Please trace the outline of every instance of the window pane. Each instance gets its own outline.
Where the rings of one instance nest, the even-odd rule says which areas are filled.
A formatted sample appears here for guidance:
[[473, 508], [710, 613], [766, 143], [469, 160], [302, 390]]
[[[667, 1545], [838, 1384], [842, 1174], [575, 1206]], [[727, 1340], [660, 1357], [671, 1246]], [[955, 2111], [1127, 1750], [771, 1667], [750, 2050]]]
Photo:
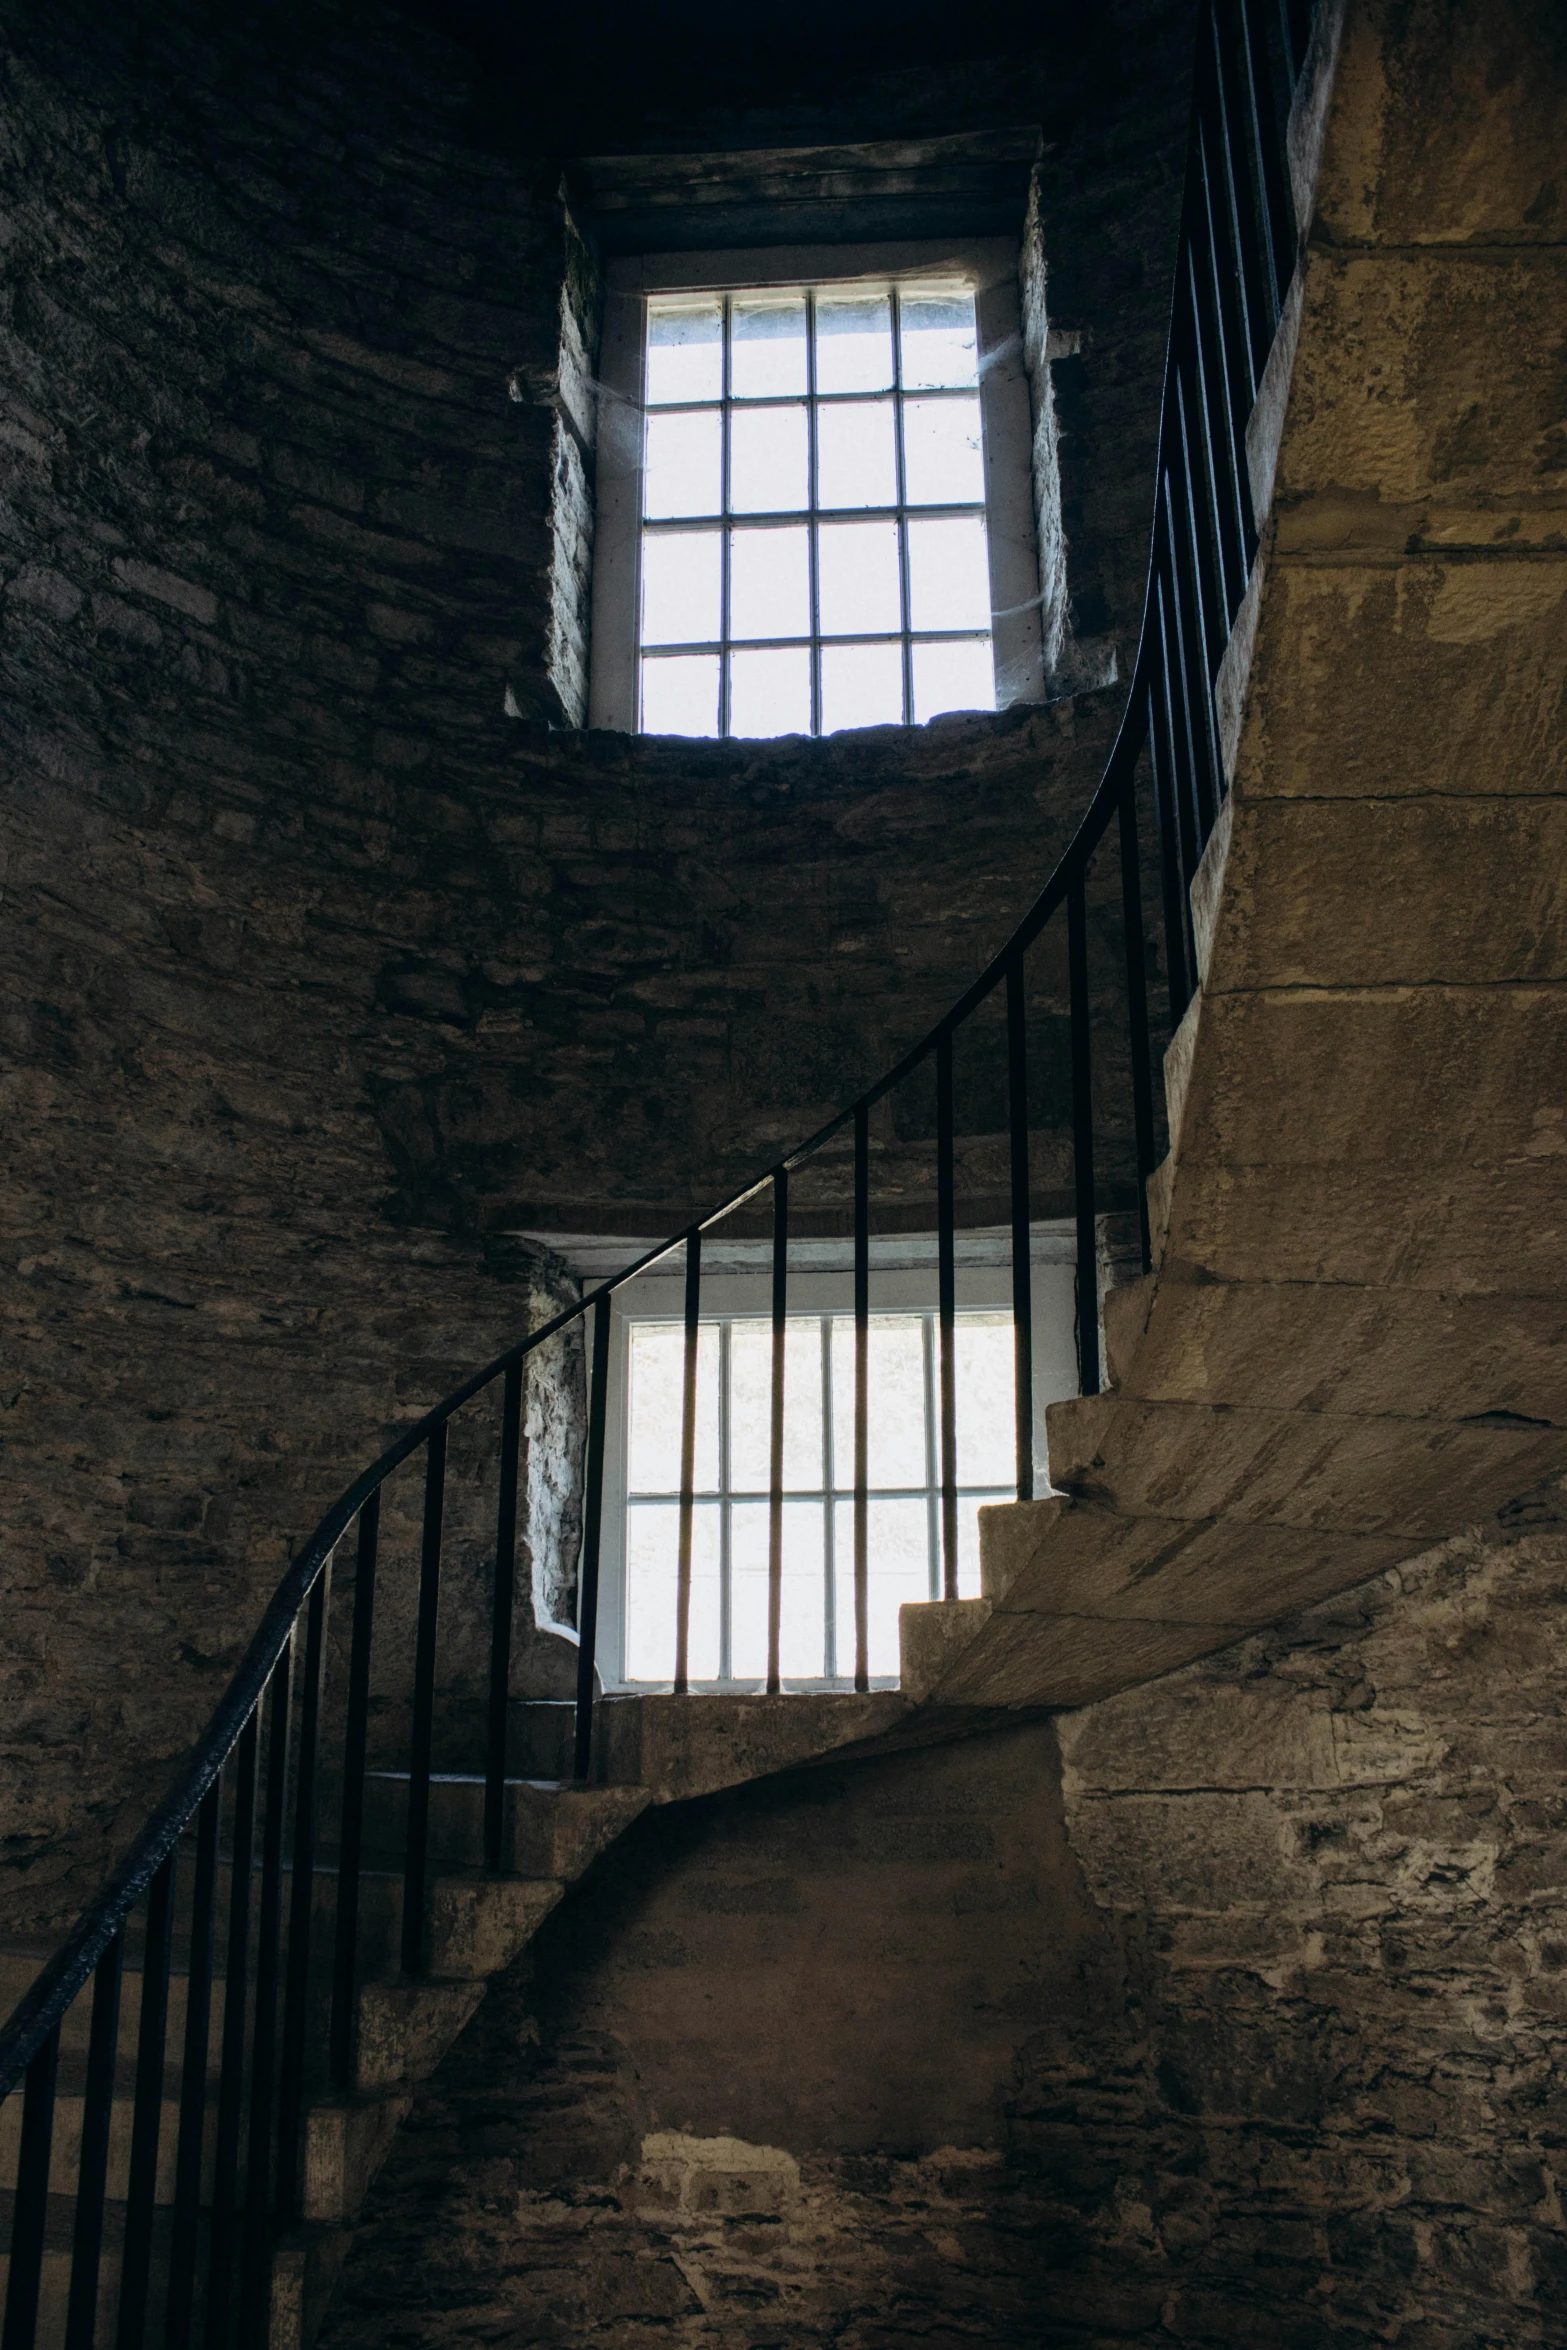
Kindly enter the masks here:
[[[872, 1400], [868, 1420], [868, 1480], [871, 1487], [924, 1487], [927, 1478], [926, 1415], [922, 1318], [917, 1314], [871, 1315], [868, 1331], [868, 1391]], [[838, 1491], [853, 1489], [854, 1326], [852, 1316], [840, 1315], [833, 1320], [834, 1466]]]
[[972, 293], [906, 293], [900, 299], [902, 378], [905, 390], [976, 384], [977, 380], [977, 350], [974, 301]]
[[[871, 1676], [896, 1677], [900, 1668], [898, 1610], [902, 1604], [930, 1599], [927, 1507], [923, 1500], [872, 1501], [867, 1511], [867, 1593], [868, 1667]], [[835, 1507], [835, 1584], [836, 1660], [839, 1674], [848, 1678], [855, 1664], [853, 1501], [839, 1500]]]
[[718, 654], [644, 659], [641, 665], [642, 683], [641, 729], [644, 733], [705, 737], [719, 734], [719, 658]]
[[[679, 1491], [684, 1379], [684, 1325], [677, 1321], [632, 1321], [628, 1333], [628, 1491], [675, 1493]], [[695, 1473], [696, 1489], [715, 1490], [718, 1483], [718, 1393], [719, 1333], [714, 1323], [699, 1327]]]
[[819, 557], [821, 629], [827, 635], [866, 634], [899, 629], [901, 620], [897, 524], [889, 522], [823, 524], [819, 531]]
[[919, 725], [946, 711], [967, 710], [991, 711], [995, 706], [994, 658], [989, 638], [944, 643], [916, 643], [913, 649], [914, 720]]
[[[679, 1511], [677, 1504], [642, 1502], [629, 1505], [627, 1518], [624, 1671], [628, 1680], [672, 1681], [676, 1655]], [[719, 1508], [716, 1503], [699, 1504], [693, 1514], [691, 1605], [689, 1623], [689, 1668], [692, 1679], [718, 1679], [720, 1668]]]
[[980, 408], [978, 398], [909, 400], [904, 407], [905, 451], [907, 495], [909, 504], [983, 504], [985, 495]]
[[[770, 1482], [772, 1334], [770, 1320], [735, 1321], [731, 1328], [731, 1490], [765, 1492]], [[823, 1473], [822, 1385], [819, 1322], [813, 1317], [791, 1317], [786, 1326], [784, 1485], [795, 1490], [820, 1489]]]
[[798, 648], [737, 651], [730, 656], [730, 734], [742, 737], [775, 737], [790, 733], [811, 733], [810, 655], [807, 647]]
[[708, 298], [695, 302], [654, 301], [648, 304], [647, 395], [648, 404], [718, 399], [722, 391], [722, 309], [719, 300]]
[[954, 1335], [958, 1480], [961, 1485], [1014, 1485], [1016, 1470], [1015, 1417], [1015, 1346], [1012, 1316], [1004, 1313], [958, 1315]]
[[651, 414], [647, 420], [644, 484], [644, 514], [651, 518], [716, 514], [720, 507], [721, 410]]
[[816, 304], [816, 389], [823, 393], [874, 391], [891, 387], [893, 377], [890, 297], [884, 295], [818, 295]]
[[652, 645], [712, 641], [720, 635], [720, 534], [716, 531], [644, 533], [642, 553], [642, 643]]
[[758, 527], [731, 533], [731, 636], [738, 639], [806, 635], [809, 631], [808, 533], [804, 526]]
[[912, 625], [916, 630], [989, 629], [990, 599], [986, 530], [982, 516], [913, 520], [908, 525]]
[[731, 509], [737, 513], [805, 509], [808, 499], [806, 410], [802, 407], [736, 410], [731, 417]]
[[806, 351], [806, 307], [803, 297], [789, 298], [742, 296], [733, 301], [731, 331], [731, 387], [734, 398], [803, 395], [807, 388]]
[[821, 407], [818, 412], [818, 502], [829, 508], [892, 506], [896, 504], [896, 469], [893, 404], [889, 401]]
[[[816, 1501], [785, 1503], [780, 1658], [782, 1675], [796, 1679], [821, 1677], [825, 1669], [825, 1592], [823, 1507]], [[736, 1503], [732, 1511], [731, 1662], [734, 1678], [761, 1679], [766, 1676], [769, 1567], [769, 1508], [765, 1502]]]
[[825, 646], [822, 655], [822, 730], [825, 735], [841, 729], [903, 722], [903, 680], [901, 647], [895, 644]]
[[958, 1585], [960, 1598], [981, 1597], [981, 1568], [978, 1516], [980, 1508], [995, 1502], [1012, 1501], [1016, 1487], [1010, 1484], [1006, 1490], [983, 1496], [960, 1495], [958, 1502]]

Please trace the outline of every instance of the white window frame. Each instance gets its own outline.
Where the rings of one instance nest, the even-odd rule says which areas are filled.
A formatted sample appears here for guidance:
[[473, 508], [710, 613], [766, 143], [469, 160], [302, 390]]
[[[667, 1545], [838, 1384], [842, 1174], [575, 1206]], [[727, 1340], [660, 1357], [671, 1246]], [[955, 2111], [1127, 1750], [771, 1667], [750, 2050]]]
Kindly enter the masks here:
[[647, 302], [650, 295], [951, 279], [975, 292], [996, 708], [1045, 699], [1041, 591], [1031, 472], [1033, 416], [1023, 349], [1016, 239], [993, 238], [838, 247], [787, 247], [618, 259], [609, 263], [600, 371], [589, 717], [590, 726], [633, 733], [637, 724]]
[[[642, 1320], [684, 1321], [684, 1272], [660, 1267], [613, 1292], [600, 1563], [600, 1600], [596, 1660], [603, 1688], [643, 1690], [667, 1685], [625, 1679], [627, 1492], [629, 1421], [629, 1323]], [[1037, 1465], [1045, 1459], [1045, 1409], [1079, 1392], [1075, 1342], [1075, 1227], [1052, 1223], [1032, 1227], [1031, 1280], [1034, 1456]], [[701, 1315], [767, 1320], [771, 1313], [770, 1242], [728, 1244], [704, 1249]], [[926, 1314], [933, 1309], [937, 1259], [934, 1237], [922, 1235], [871, 1240], [870, 1314]], [[792, 1242], [788, 1305], [790, 1319], [852, 1312], [852, 1261], [845, 1241]], [[956, 1235], [956, 1305], [958, 1311], [1012, 1309], [1010, 1227]], [[852, 1686], [853, 1660], [841, 1660], [835, 1682], [789, 1679], [790, 1688]], [[732, 1690], [763, 1686], [743, 1679], [721, 1684]], [[885, 1677], [872, 1686], [895, 1686]]]

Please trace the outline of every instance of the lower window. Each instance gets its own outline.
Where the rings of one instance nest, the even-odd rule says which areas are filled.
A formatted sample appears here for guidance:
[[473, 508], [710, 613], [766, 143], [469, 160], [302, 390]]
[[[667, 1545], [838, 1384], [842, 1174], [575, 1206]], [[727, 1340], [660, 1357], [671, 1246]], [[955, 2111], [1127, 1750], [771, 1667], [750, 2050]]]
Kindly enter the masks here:
[[[737, 1314], [703, 1319], [699, 1338], [690, 1638], [690, 1678], [710, 1685], [762, 1683], [767, 1667], [772, 1330], [767, 1317]], [[791, 1314], [786, 1335], [781, 1672], [793, 1684], [851, 1680], [855, 1655], [853, 1505], [854, 1320], [851, 1312]], [[937, 1316], [906, 1310], [870, 1316], [868, 1667], [873, 1678], [897, 1679], [899, 1607], [941, 1595], [941, 1507]], [[681, 1321], [626, 1318], [623, 1681], [668, 1683], [674, 1672], [684, 1349]], [[977, 1509], [1015, 1494], [1014, 1334], [1010, 1311], [960, 1310], [955, 1328], [960, 1593], [979, 1591]]]

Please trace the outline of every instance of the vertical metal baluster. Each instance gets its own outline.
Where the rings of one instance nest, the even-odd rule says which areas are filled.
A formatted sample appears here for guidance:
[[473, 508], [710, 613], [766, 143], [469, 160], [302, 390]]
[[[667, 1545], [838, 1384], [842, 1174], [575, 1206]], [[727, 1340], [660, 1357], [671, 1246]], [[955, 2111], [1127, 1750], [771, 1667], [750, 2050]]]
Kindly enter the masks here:
[[783, 1562], [783, 1485], [788, 1223], [788, 1171], [780, 1167], [773, 1179], [774, 1207], [771, 1307], [772, 1322], [769, 1502], [769, 1581], [768, 1585], [767, 1690], [770, 1695], [780, 1690], [781, 1614]]
[[0, 2340], [0, 2350], [34, 2350], [45, 2243], [60, 2033], [56, 2023], [28, 2065], [25, 2081], [3, 2336]]
[[425, 1961], [429, 1792], [433, 1750], [433, 1733], [447, 1434], [447, 1424], [443, 1421], [428, 1438], [417, 1624], [401, 1935], [401, 1967], [409, 1976], [421, 1972]]
[[1194, 320], [1194, 376], [1203, 432], [1203, 474], [1212, 539], [1212, 566], [1218, 599], [1218, 619], [1226, 640], [1244, 594], [1248, 567], [1234, 455], [1237, 440], [1231, 426], [1221, 327], [1213, 296], [1212, 271], [1214, 260], [1210, 243], [1205, 195], [1200, 196], [1199, 224], [1188, 267]]
[[1091, 1396], [1100, 1390], [1099, 1314], [1091, 1066], [1091, 1014], [1088, 990], [1087, 938], [1084, 867], [1076, 863], [1067, 884], [1074, 1151], [1078, 1349], [1080, 1393]]
[[1181, 1009], [1199, 983], [1189, 890], [1201, 850], [1194, 778], [1197, 762], [1190, 717], [1190, 696], [1184, 660], [1171, 536], [1173, 532], [1170, 485], [1166, 476], [1155, 587], [1159, 611], [1161, 656], [1160, 681], [1170, 758], [1170, 796], [1174, 819], [1171, 836], [1177, 849], [1177, 935], [1181, 941], [1186, 990]]
[[257, 2346], [267, 2338], [270, 2296], [271, 2198], [277, 2055], [277, 1996], [281, 1969], [283, 1840], [289, 1770], [293, 1632], [272, 1673], [269, 1689], [262, 1871], [258, 1916], [255, 1993], [250, 2068], [250, 2102], [244, 2204], [241, 2336]]
[[1181, 499], [1183, 508], [1192, 624], [1187, 640], [1189, 657], [1194, 663], [1191, 679], [1193, 705], [1199, 712], [1204, 755], [1199, 762], [1200, 841], [1204, 847], [1228, 788], [1216, 716], [1214, 687], [1225, 648], [1225, 632], [1219, 619], [1217, 591], [1211, 575], [1211, 548], [1203, 527], [1197, 487], [1199, 457], [1194, 455], [1194, 434], [1188, 419], [1186, 389], [1180, 369], [1174, 374]]
[[353, 2080], [359, 1888], [380, 1498], [377, 1488], [360, 1507], [346, 1708], [337, 1901], [334, 1937], [333, 1984], [329, 2036], [329, 2076], [334, 2089], [346, 2093]]
[[206, 1791], [197, 1814], [196, 1850], [188, 1969], [165, 2342], [165, 2350], [188, 2350], [193, 2317], [207, 2108], [211, 1994], [215, 1951], [215, 1917], [221, 1799], [221, 1773]]
[[958, 1596], [958, 1530], [955, 1397], [955, 1298], [953, 1049], [951, 1033], [944, 1031], [937, 1041], [935, 1056], [936, 1079], [939, 1379], [942, 1580], [944, 1600], [955, 1601]]
[[1118, 803], [1119, 843], [1122, 892], [1123, 936], [1126, 967], [1130, 1055], [1131, 1060], [1141, 1260], [1144, 1272], [1151, 1270], [1152, 1256], [1146, 1185], [1154, 1164], [1153, 1105], [1146, 966], [1137, 826], [1136, 763], [1129, 761], [1123, 776]]
[[1171, 529], [1171, 557], [1168, 580], [1175, 655], [1171, 680], [1179, 685], [1184, 723], [1183, 745], [1189, 757], [1183, 831], [1188, 832], [1186, 876], [1188, 885], [1196, 872], [1219, 803], [1216, 782], [1218, 762], [1213, 736], [1213, 703], [1200, 631], [1200, 609], [1195, 587], [1191, 581], [1192, 535], [1184, 481], [1166, 472], [1166, 499]]
[[[1227, 526], [1232, 536], [1232, 559], [1239, 576], [1239, 593], [1243, 593], [1258, 546], [1245, 439], [1250, 394], [1243, 405], [1237, 397], [1237, 384], [1244, 379], [1246, 359], [1244, 323], [1237, 315], [1240, 282], [1225, 249], [1226, 218], [1213, 150], [1219, 139], [1218, 62], [1212, 61], [1206, 122], [1200, 114], [1197, 126], [1197, 159], [1203, 228], [1205, 305], [1213, 340], [1215, 393], [1221, 404], [1222, 471], [1225, 484]], [[1212, 14], [1205, 20], [1211, 37]]]
[[206, 2350], [228, 2350], [239, 2147], [245, 2089], [245, 2059], [251, 1884], [253, 1866], [259, 1713], [259, 1700], [237, 1741], [229, 1914], [226, 1954], [223, 2029], [205, 2333]]
[[1267, 318], [1269, 300], [1263, 231], [1249, 166], [1244, 127], [1245, 108], [1239, 68], [1240, 36], [1235, 20], [1235, 0], [1213, 0], [1211, 16], [1220, 121], [1220, 157], [1224, 173], [1225, 199], [1236, 262], [1235, 290], [1240, 311], [1244, 343], [1245, 377], [1238, 405], [1243, 425], [1259, 389], [1272, 335]]
[[1016, 1488], [1019, 1501], [1034, 1498], [1031, 1256], [1031, 1209], [1030, 1130], [1028, 1102], [1025, 973], [1021, 952], [1007, 965], [1006, 994], [1010, 1160], [1012, 1278], [1014, 1339]]
[[694, 1491], [702, 1237], [700, 1227], [693, 1227], [686, 1237], [681, 1455], [677, 1574], [677, 1612], [674, 1693], [689, 1693], [689, 1647], [694, 1509]]
[[1286, 58], [1291, 77], [1298, 78], [1304, 63], [1309, 40], [1312, 14], [1312, 0], [1280, 0], [1280, 18]]
[[501, 1440], [490, 1654], [484, 1821], [484, 1856], [486, 1869], [499, 1871], [503, 1856], [512, 1637], [515, 1596], [517, 1522], [525, 1362], [510, 1364], [504, 1376], [501, 1410]]
[[1294, 268], [1296, 240], [1292, 198], [1285, 181], [1283, 140], [1278, 122], [1265, 32], [1259, 0], [1240, 0], [1242, 92], [1253, 144], [1253, 156], [1261, 193], [1264, 263], [1271, 314], [1270, 331], [1276, 327]]
[[116, 1934], [95, 1968], [64, 2350], [93, 2350], [96, 2329], [105, 2200], [113, 2108], [124, 1949], [123, 1926]]
[[856, 1105], [854, 1116], [854, 1316], [855, 1338], [853, 1532], [855, 1651], [855, 1689], [868, 1691], [868, 1380], [869, 1260], [869, 1108], [863, 1101]]
[[116, 2350], [140, 2350], [146, 2330], [164, 2085], [165, 2051], [177, 1846], [164, 1860], [153, 1879], [148, 1898], [138, 2020], [137, 2057]]
[[603, 1508], [603, 1490], [607, 1421], [612, 1298], [608, 1292], [599, 1292], [593, 1307], [594, 1318], [579, 1609], [579, 1649], [574, 1748], [574, 1777], [581, 1782], [589, 1778], [592, 1764], [594, 1688]]
[[1178, 800], [1167, 681], [1164, 676], [1163, 619], [1160, 614], [1158, 660], [1148, 688], [1150, 729], [1148, 741], [1159, 839], [1161, 889], [1171, 1033], [1177, 1027], [1191, 997], [1186, 932], [1189, 909], [1181, 873]]
[[293, 1854], [278, 2111], [275, 2210], [280, 2227], [296, 2218], [303, 2110], [305, 2049], [309, 2004], [309, 1965], [313, 1924], [318, 1833], [320, 1708], [325, 1670], [325, 1645], [333, 1562], [329, 1556], [318, 1575], [307, 1604], [305, 1654], [302, 1679]]

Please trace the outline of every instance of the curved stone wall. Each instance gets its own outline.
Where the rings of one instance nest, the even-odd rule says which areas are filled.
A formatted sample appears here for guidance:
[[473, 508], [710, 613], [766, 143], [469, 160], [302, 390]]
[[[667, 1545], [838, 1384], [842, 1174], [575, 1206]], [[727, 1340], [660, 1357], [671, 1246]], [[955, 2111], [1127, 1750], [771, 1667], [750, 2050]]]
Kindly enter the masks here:
[[[24, 4], [9, 12], [3, 82], [6, 312], [0, 326], [0, 755], [4, 762], [3, 1077], [7, 1651], [0, 1690], [10, 1912], [58, 1917], [132, 1828], [219, 1689], [295, 1541], [378, 1441], [518, 1327], [517, 1228], [655, 1229], [747, 1175], [922, 1029], [1002, 937], [1087, 801], [1114, 727], [1117, 695], [815, 746], [645, 744], [551, 728], [550, 659], [561, 625], [552, 529], [563, 284], [589, 267], [561, 204], [557, 164], [480, 135], [469, 59], [372, 4], [210, 16], [197, 2], [134, 12]], [[1105, 372], [1117, 438], [1094, 457], [1126, 509], [1145, 509], [1173, 199], [1166, 91], [1137, 185], [1124, 138], [1105, 167], [1101, 236], [1125, 248]], [[920, 1159], [919, 1115], [884, 1138], [889, 1167]]]

